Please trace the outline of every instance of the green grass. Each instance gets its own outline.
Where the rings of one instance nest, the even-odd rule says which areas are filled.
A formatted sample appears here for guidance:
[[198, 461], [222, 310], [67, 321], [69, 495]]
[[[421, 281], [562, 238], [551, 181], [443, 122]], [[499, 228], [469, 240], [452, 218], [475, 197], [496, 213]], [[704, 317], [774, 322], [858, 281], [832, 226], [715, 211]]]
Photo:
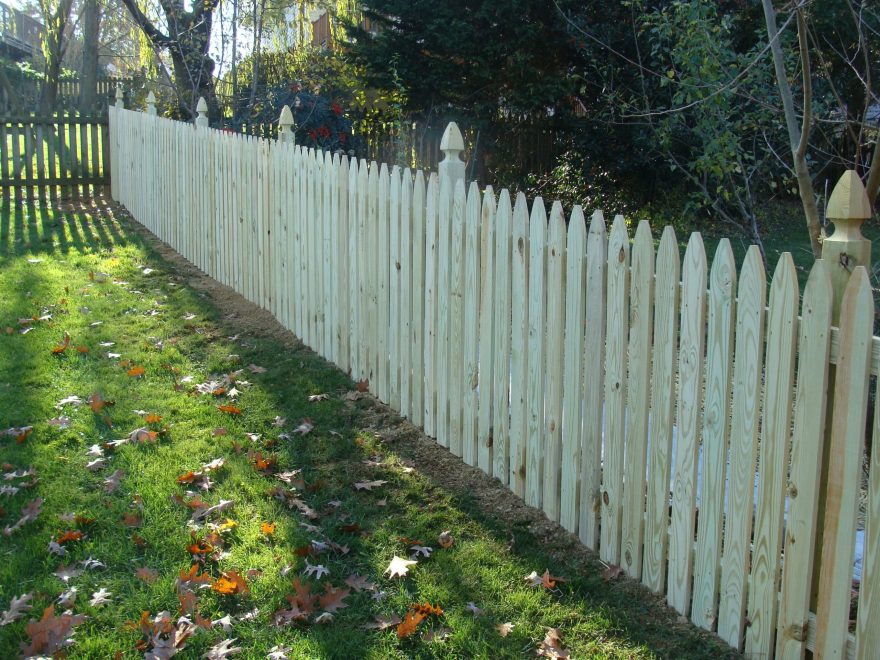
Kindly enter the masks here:
[[[6, 202], [0, 218], [0, 427], [34, 426], [20, 445], [12, 436], [0, 436], [0, 459], [4, 472], [34, 467], [38, 482], [12, 496], [0, 495], [0, 527], [13, 525], [27, 502], [43, 497], [41, 515], [0, 541], [0, 611], [20, 593], [33, 593], [33, 609], [22, 620], [0, 628], [0, 658], [17, 657], [27, 621], [53, 603], [66, 586], [52, 573], [61, 565], [94, 558], [107, 565], [70, 580], [80, 591], [73, 610], [88, 617], [75, 631], [70, 658], [138, 657], [139, 632], [126, 625], [146, 611], [179, 613], [176, 576], [191, 566], [189, 510], [171, 499], [186, 492], [176, 477], [218, 457], [226, 460], [204, 502], [235, 501], [227, 515], [237, 522], [220, 561], [207, 561], [203, 569], [216, 578], [221, 571], [258, 569], [247, 595], [224, 596], [205, 589], [197, 592], [200, 615], [214, 619], [230, 614], [236, 620], [228, 636], [219, 627], [195, 633], [179, 657], [198, 658], [223, 637], [235, 637], [244, 657], [262, 659], [273, 645], [288, 646], [291, 658], [478, 658], [533, 657], [549, 626], [561, 628], [563, 645], [577, 658], [722, 658], [736, 655], [709, 635], [694, 630], [637, 585], [625, 580], [605, 581], [602, 565], [579, 550], [567, 535], [540, 525], [540, 515], [525, 515], [515, 502], [506, 515], [495, 515], [478, 493], [492, 490], [486, 479], [461, 479], [465, 466], [437, 462], [437, 454], [414, 430], [367, 396], [351, 401], [352, 381], [293, 339], [269, 328], [253, 310], [219, 308], [204, 291], [187, 285], [197, 274], [160, 258], [153, 242], [105, 205], [67, 211]], [[302, 577], [305, 560], [293, 552], [316, 538], [349, 546], [349, 554], [327, 553], [309, 559], [331, 570], [320, 582], [343, 587], [346, 576], [359, 572], [387, 594], [381, 601], [354, 591], [330, 624], [298, 623], [280, 628], [271, 624], [272, 612], [287, 605], [293, 576]], [[446, 613], [432, 626], [449, 628], [446, 640], [425, 641], [420, 634], [399, 641], [394, 630], [364, 630], [374, 615], [403, 615], [413, 602], [439, 603]], [[257, 472], [246, 455], [248, 447], [277, 455], [279, 470], [300, 469], [306, 485], [299, 497], [321, 516], [310, 522], [266, 493], [280, 481]], [[107, 466], [95, 472], [86, 469], [88, 447], [123, 437], [146, 422], [139, 410], [161, 415], [156, 441], [125, 444], [107, 455]], [[228, 398], [193, 394], [194, 385], [242, 368], [238, 416], [217, 410]], [[408, 556], [400, 537], [418, 539], [435, 549], [402, 580], [382, 576], [393, 555]], [[62, 559], [46, 552], [51, 538], [78, 525], [59, 518], [69, 512], [96, 519]], [[97, 414], [87, 406], [55, 408], [58, 401], [75, 394], [84, 400], [95, 392], [116, 403]], [[527, 587], [524, 576], [547, 569], [568, 580], [552, 591]], [[88, 605], [91, 594], [102, 587], [112, 592], [112, 603], [98, 608]], [[101, 483], [117, 469], [125, 472], [117, 492], [105, 493]], [[354, 491], [353, 482], [376, 479], [389, 482], [373, 491]], [[159, 578], [150, 585], [134, 576], [139, 566], [156, 570]], [[449, 529], [457, 540], [449, 550], [437, 547], [437, 536]], [[304, 417], [314, 421], [314, 430], [304, 437], [291, 433]], [[143, 520], [140, 528], [125, 527], [122, 516], [135, 511]], [[145, 368], [143, 377], [130, 377], [122, 360]], [[515, 625], [508, 637], [500, 637], [494, 626], [509, 621]], [[56, 356], [52, 351], [68, 332], [71, 347]], [[260, 532], [261, 521], [278, 525], [271, 539]], [[470, 600], [486, 612], [477, 618], [464, 608]], [[19, 325], [19, 319], [50, 314], [49, 320]], [[60, 415], [71, 419], [66, 429], [49, 422]], [[379, 467], [362, 462], [375, 454], [384, 457]], [[328, 400], [309, 403], [309, 394], [328, 393]], [[356, 523], [364, 532], [351, 534], [341, 527]], [[308, 532], [303, 522], [319, 525], [321, 532]], [[256, 608], [260, 611], [251, 621], [241, 617]], [[212, 435], [215, 428], [226, 427], [228, 435]], [[251, 374], [251, 363], [268, 369]]]

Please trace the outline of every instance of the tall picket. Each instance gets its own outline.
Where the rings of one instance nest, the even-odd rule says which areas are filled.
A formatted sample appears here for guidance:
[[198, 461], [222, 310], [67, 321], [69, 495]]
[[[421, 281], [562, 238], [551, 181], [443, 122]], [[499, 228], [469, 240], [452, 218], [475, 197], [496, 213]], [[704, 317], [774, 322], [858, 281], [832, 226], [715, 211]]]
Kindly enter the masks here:
[[629, 380], [628, 387], [628, 416], [626, 458], [624, 470], [624, 482], [621, 553], [621, 567], [635, 580], [641, 578], [646, 489], [646, 465], [647, 461], [651, 355], [652, 349], [654, 278], [654, 245], [648, 221], [642, 220], [638, 226], [633, 247], [630, 286], [630, 331], [628, 347]]
[[422, 425], [424, 421], [425, 401], [425, 323], [427, 282], [426, 277], [426, 236], [425, 232], [426, 192], [424, 174], [420, 169], [416, 174], [413, 182], [412, 205], [412, 321], [410, 328], [411, 332], [412, 377], [411, 384], [411, 412], [413, 424]]
[[510, 381], [511, 335], [511, 242], [510, 238], [511, 218], [511, 208], [509, 192], [504, 188], [499, 195], [495, 216], [494, 290], [493, 295], [495, 305], [493, 346], [494, 350], [493, 371], [493, 432], [492, 436], [493, 450], [492, 454], [493, 464], [492, 474], [504, 483], [508, 484], [509, 452], [510, 405], [509, 401]]
[[566, 226], [561, 202], [554, 202], [551, 208], [546, 253], [546, 268], [545, 295], [547, 310], [545, 338], [546, 344], [545, 371], [546, 395], [546, 414], [544, 427], [543, 508], [549, 519], [558, 522], [560, 517], [560, 505], [563, 387], [563, 353], [565, 320]]
[[605, 418], [604, 449], [602, 455], [601, 518], [601, 532], [600, 555], [602, 559], [615, 565], [620, 565], [620, 547], [623, 504], [623, 484], [627, 375], [627, 339], [629, 331], [629, 239], [624, 218], [618, 215], [613, 222], [608, 244], [607, 289], [607, 318], [605, 368]]
[[469, 187], [467, 195], [465, 230], [465, 244], [463, 338], [464, 369], [461, 383], [464, 408], [462, 416], [462, 458], [469, 464], [474, 466], [478, 464], [477, 453], [479, 406], [479, 327], [481, 255], [480, 235], [481, 231], [481, 197], [478, 185], [473, 181]]
[[427, 435], [436, 437], [436, 397], [437, 381], [435, 348], [437, 331], [437, 246], [438, 235], [437, 224], [438, 198], [438, 180], [436, 174], [432, 174], [428, 182], [425, 216], [425, 268], [424, 291], [425, 298], [424, 321], [424, 407], [424, 430]]
[[586, 227], [581, 206], [575, 206], [570, 217], [568, 228], [566, 254], [566, 311], [564, 359], [564, 393], [562, 427], [562, 468], [560, 494], [560, 524], [571, 533], [577, 532], [579, 505], [580, 466], [583, 418], [581, 408], [584, 395], [583, 383], [582, 358], [584, 347], [584, 318], [586, 279]]
[[604, 409], [603, 402], [605, 375], [605, 336], [606, 324], [605, 285], [607, 254], [607, 242], [604, 216], [598, 211], [593, 214], [590, 224], [587, 241], [587, 263], [585, 297], [585, 335], [583, 360], [584, 386], [584, 420], [580, 467], [581, 481], [578, 528], [580, 540], [590, 549], [596, 550], [598, 546], [601, 478], [602, 443], [604, 431]]
[[412, 402], [411, 387], [413, 370], [411, 337], [413, 318], [413, 287], [412, 283], [413, 271], [413, 211], [412, 206], [413, 184], [412, 173], [408, 167], [402, 171], [401, 182], [399, 212], [399, 225], [400, 229], [398, 261], [399, 267], [399, 326], [397, 331], [400, 387], [400, 411], [403, 416], [412, 419]]
[[512, 299], [516, 301], [511, 310], [510, 369], [510, 399], [511, 403], [509, 437], [509, 483], [511, 490], [520, 497], [525, 497], [526, 469], [526, 440], [528, 436], [528, 341], [529, 337], [528, 318], [529, 301], [528, 292], [529, 249], [529, 222], [528, 205], [524, 194], [520, 193], [516, 197], [513, 214], [511, 257], [511, 283]]
[[720, 565], [721, 536], [723, 523], [724, 489], [718, 485], [725, 483], [728, 445], [729, 440], [728, 405], [731, 394], [731, 371], [733, 352], [735, 309], [736, 267], [730, 242], [723, 238], [716, 250], [711, 269], [708, 308], [707, 350], [703, 423], [701, 494], [694, 565], [694, 580], [691, 618], [694, 623], [708, 630], [712, 630], [717, 619], [718, 580]]
[[495, 216], [495, 192], [489, 187], [483, 193], [481, 209], [480, 307], [479, 312], [479, 402], [477, 466], [491, 476], [493, 469], [493, 442], [492, 435], [494, 374], [493, 370], [494, 354], [494, 271], [495, 238], [494, 234]]
[[665, 589], [668, 551], [669, 508], [669, 491], [673, 435], [675, 388], [667, 385], [672, 383], [677, 354], [680, 260], [676, 236], [671, 226], [667, 226], [663, 231], [657, 255], [655, 281], [656, 299], [654, 313], [654, 347], [651, 378], [652, 382], [651, 421], [649, 448], [645, 527], [645, 538], [654, 540], [645, 544], [643, 556], [642, 583], [654, 592], [660, 593]]
[[400, 221], [401, 203], [401, 176], [399, 168], [395, 165], [392, 169], [390, 175], [389, 214], [389, 258], [387, 265], [389, 284], [389, 309], [388, 332], [389, 374], [389, 403], [395, 410], [401, 410], [401, 389], [400, 385], [401, 371], [400, 357], [401, 349], [399, 335], [401, 327], [401, 281], [403, 277], [401, 259], [401, 235], [402, 229]]
[[690, 605], [695, 513], [696, 485], [704, 359], [705, 325], [705, 307], [707, 267], [701, 234], [693, 233], [690, 238], [682, 267], [681, 315], [679, 340], [678, 387], [678, 433], [675, 450], [672, 495], [672, 514], [669, 553], [669, 574], [667, 602], [681, 614], [688, 615]]
[[466, 195], [463, 178], [454, 183], [451, 211], [450, 244], [449, 261], [450, 265], [449, 296], [449, 348], [448, 359], [449, 443], [450, 451], [457, 456], [462, 456], [462, 420], [465, 394], [464, 381], [464, 360], [468, 347], [464, 345], [464, 323], [465, 219]]
[[441, 446], [449, 447], [449, 412], [450, 396], [449, 387], [451, 367], [450, 360], [451, 300], [451, 273], [452, 269], [451, 238], [453, 182], [447, 177], [441, 176], [439, 189], [437, 223], [438, 232], [437, 245], [437, 278], [436, 282], [437, 300], [437, 307], [435, 343], [435, 368], [437, 372], [436, 405], [436, 438]]
[[837, 365], [830, 452], [827, 479], [827, 492], [822, 551], [822, 563], [818, 588], [816, 652], [827, 658], [842, 657], [846, 650], [852, 579], [851, 561], [855, 551], [855, 538], [860, 491], [862, 449], [864, 440], [870, 370], [871, 343], [874, 313], [872, 292], [867, 272], [863, 266], [857, 266], [853, 272], [841, 303], [840, 320], [840, 347]]
[[760, 253], [756, 245], [748, 249], [741, 271], [738, 290], [734, 369], [734, 393], [732, 407], [727, 499], [721, 565], [720, 602], [718, 621], [718, 635], [734, 648], [740, 648], [745, 625], [746, 587], [749, 571], [749, 560], [753, 515], [753, 500], [762, 375], [766, 280]]
[[788, 467], [794, 373], [799, 291], [794, 263], [787, 251], [780, 258], [771, 282], [767, 328], [763, 416], [759, 462], [759, 481], [752, 555], [748, 609], [749, 624], [746, 634], [746, 651], [747, 655], [770, 657], [776, 628], [784, 509], [784, 498], [787, 482], [785, 475]]
[[547, 299], [545, 291], [545, 283], [547, 259], [547, 218], [542, 198], [538, 197], [533, 202], [529, 223], [529, 270], [528, 293], [529, 316], [528, 327], [528, 354], [527, 421], [525, 495], [526, 503], [539, 509], [542, 505], [543, 489], [542, 484], [544, 456], [546, 369], [546, 328], [545, 324]]

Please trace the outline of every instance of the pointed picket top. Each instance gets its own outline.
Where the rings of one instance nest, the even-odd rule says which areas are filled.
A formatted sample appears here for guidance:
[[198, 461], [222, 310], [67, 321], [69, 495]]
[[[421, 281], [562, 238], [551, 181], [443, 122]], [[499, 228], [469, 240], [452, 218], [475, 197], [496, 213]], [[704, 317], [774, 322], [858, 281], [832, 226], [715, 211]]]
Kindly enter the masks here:
[[198, 115], [195, 120], [196, 126], [208, 127], [208, 106], [204, 97], [200, 97], [196, 109]]
[[461, 160], [460, 155], [464, 148], [464, 143], [462, 135], [458, 127], [455, 122], [450, 122], [447, 126], [440, 143], [440, 149], [445, 156], [438, 166], [438, 172], [441, 178], [449, 178], [453, 183], [459, 180], [464, 180], [465, 176], [465, 163]]
[[606, 234], [606, 226], [603, 213], [601, 210], [597, 210], [592, 214], [589, 226], [588, 237], [593, 238], [600, 236], [604, 238]]
[[440, 150], [447, 154], [448, 158], [456, 155], [460, 152], [464, 150], [464, 144], [463, 137], [460, 130], [455, 122], [450, 122], [446, 128], [441, 139]]
[[[561, 202], [554, 200], [549, 216], [549, 225], [548, 244], [552, 246], [557, 245], [565, 247], [566, 241], [566, 226], [564, 212]], [[548, 254], [548, 258], [555, 255]]]
[[835, 186], [827, 204], [826, 217], [834, 221], [841, 219], [857, 219], [864, 220], [872, 217], [871, 205], [864, 186], [855, 170], [846, 170]]
[[124, 108], [124, 95], [123, 90], [121, 84], [117, 84], [115, 94], [115, 106], [120, 109]]
[[284, 105], [279, 116], [279, 140], [283, 142], [293, 143], [295, 138], [294, 135], [294, 118], [290, 108], [288, 105]]
[[151, 89], [146, 97], [147, 114], [154, 116], [157, 114], [156, 103], [156, 98], [154, 93]]

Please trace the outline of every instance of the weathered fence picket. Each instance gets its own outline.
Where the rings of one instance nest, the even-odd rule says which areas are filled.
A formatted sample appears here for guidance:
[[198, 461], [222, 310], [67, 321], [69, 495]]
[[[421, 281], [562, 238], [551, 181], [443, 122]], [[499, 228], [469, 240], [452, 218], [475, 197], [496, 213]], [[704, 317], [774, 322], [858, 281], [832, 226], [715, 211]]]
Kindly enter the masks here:
[[[673, 228], [665, 227], [655, 253], [651, 227], [639, 223], [632, 245], [624, 217], [616, 216], [608, 233], [602, 212], [594, 212], [588, 227], [578, 206], [566, 224], [562, 206], [498, 191], [464, 182], [458, 131], [447, 130], [439, 175], [296, 147], [282, 130], [278, 141], [198, 127], [111, 107], [109, 139], [92, 127], [66, 127], [65, 147], [59, 154], [44, 125], [32, 134], [48, 148], [37, 155], [19, 126], [10, 129], [13, 140], [0, 141], [2, 177], [27, 176], [58, 165], [67, 174], [109, 148], [113, 193], [143, 225], [211, 276], [266, 309], [310, 346], [468, 463], [477, 466], [578, 536], [585, 545], [665, 599], [679, 612], [753, 658], [800, 658], [809, 650], [830, 657], [874, 657], [880, 633], [880, 458], [876, 449], [862, 489], [864, 428], [870, 377], [880, 375], [880, 338], [873, 336], [873, 305], [866, 270], [856, 267], [841, 306], [839, 329], [832, 326], [832, 263], [815, 262], [799, 308], [797, 274], [788, 253], [778, 261], [768, 289], [761, 253], [751, 247], [738, 274], [729, 240], [721, 240], [709, 265], [699, 233], [690, 236], [683, 261]], [[857, 532], [864, 541], [861, 580], [853, 596], [853, 559]], [[856, 529], [859, 499], [866, 500], [864, 529]], [[824, 437], [829, 426], [832, 445], [823, 475]], [[874, 446], [880, 446], [880, 409], [873, 425]], [[821, 483], [828, 483], [824, 514], [818, 502]], [[855, 633], [847, 629], [855, 605]]]

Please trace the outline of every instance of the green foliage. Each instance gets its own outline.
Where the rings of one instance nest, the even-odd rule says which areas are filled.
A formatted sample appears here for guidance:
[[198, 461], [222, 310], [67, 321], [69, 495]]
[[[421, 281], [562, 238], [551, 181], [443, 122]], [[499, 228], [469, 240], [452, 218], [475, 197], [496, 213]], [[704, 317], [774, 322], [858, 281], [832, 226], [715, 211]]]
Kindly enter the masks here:
[[382, 89], [395, 89], [398, 80], [406, 91], [404, 110], [418, 114], [462, 114], [490, 121], [502, 114], [527, 114], [557, 106], [570, 92], [570, 83], [566, 71], [570, 53], [570, 45], [556, 15], [546, 2], [535, 0], [496, 0], [437, 2], [429, 0], [367, 0], [362, 3], [364, 16], [379, 28], [370, 32], [358, 25], [350, 24], [346, 27], [353, 39], [347, 48], [352, 61], [363, 67], [370, 85]]

